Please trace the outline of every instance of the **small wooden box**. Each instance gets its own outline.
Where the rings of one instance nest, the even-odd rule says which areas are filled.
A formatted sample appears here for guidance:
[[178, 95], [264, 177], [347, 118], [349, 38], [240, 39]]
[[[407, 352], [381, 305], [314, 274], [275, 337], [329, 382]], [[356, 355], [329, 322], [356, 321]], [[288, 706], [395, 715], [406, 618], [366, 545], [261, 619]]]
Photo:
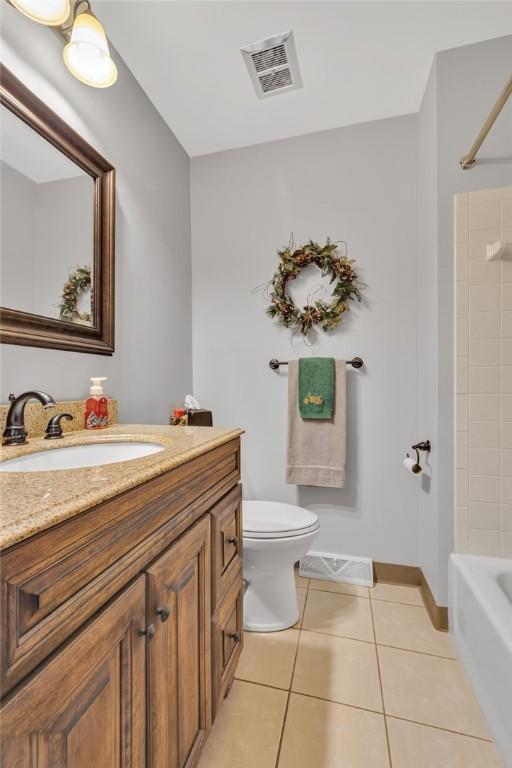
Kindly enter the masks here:
[[213, 420], [211, 411], [206, 409], [190, 409], [187, 411], [188, 423], [189, 426], [213, 426]]

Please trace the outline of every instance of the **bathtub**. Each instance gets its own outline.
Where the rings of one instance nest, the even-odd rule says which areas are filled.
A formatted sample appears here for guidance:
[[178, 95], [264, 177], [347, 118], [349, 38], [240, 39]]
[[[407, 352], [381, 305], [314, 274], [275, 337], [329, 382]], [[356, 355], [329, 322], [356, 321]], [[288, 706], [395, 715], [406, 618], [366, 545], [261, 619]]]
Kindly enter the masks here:
[[512, 768], [512, 560], [486, 557], [451, 554], [449, 566], [449, 604], [450, 628], [462, 662], [474, 689], [501, 757], [505, 768]]

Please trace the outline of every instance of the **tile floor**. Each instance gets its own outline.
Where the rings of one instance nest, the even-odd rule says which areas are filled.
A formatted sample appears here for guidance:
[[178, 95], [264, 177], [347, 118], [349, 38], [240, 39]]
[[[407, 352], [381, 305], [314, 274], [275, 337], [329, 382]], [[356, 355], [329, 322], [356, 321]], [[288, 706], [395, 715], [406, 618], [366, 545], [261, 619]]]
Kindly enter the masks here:
[[417, 588], [379, 584], [370, 589], [296, 577], [302, 616], [295, 627], [280, 633], [246, 633], [244, 649], [233, 688], [215, 723], [198, 768], [501, 768], [501, 763], [448, 634], [433, 629]]

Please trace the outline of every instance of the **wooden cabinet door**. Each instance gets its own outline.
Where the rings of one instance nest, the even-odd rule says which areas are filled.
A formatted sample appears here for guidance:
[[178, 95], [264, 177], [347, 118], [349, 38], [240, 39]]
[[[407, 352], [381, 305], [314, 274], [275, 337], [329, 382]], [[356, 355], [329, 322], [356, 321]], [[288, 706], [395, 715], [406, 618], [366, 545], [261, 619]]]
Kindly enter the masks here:
[[211, 720], [210, 608], [210, 521], [207, 515], [186, 533], [148, 569], [148, 621], [155, 624], [155, 633], [148, 645], [149, 718], [148, 722], [149, 764], [152, 768], [181, 768], [194, 766]]
[[145, 625], [145, 578], [141, 576], [127, 588], [62, 650], [58, 653], [16, 692], [7, 699], [1, 713], [2, 740], [1, 763], [6, 768], [127, 768], [140, 768], [145, 765], [145, 637], [139, 634]]

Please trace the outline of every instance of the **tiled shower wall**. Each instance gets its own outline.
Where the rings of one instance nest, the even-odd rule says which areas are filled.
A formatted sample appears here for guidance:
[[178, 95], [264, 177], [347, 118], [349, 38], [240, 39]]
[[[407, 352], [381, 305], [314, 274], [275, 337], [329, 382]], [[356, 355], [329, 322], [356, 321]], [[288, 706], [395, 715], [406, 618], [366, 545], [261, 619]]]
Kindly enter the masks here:
[[455, 301], [456, 323], [455, 345], [456, 363], [456, 500], [455, 532], [456, 550], [473, 554], [512, 557], [512, 261], [486, 261], [486, 245], [500, 240], [512, 243], [512, 187], [455, 195], [455, 254], [456, 292]]

